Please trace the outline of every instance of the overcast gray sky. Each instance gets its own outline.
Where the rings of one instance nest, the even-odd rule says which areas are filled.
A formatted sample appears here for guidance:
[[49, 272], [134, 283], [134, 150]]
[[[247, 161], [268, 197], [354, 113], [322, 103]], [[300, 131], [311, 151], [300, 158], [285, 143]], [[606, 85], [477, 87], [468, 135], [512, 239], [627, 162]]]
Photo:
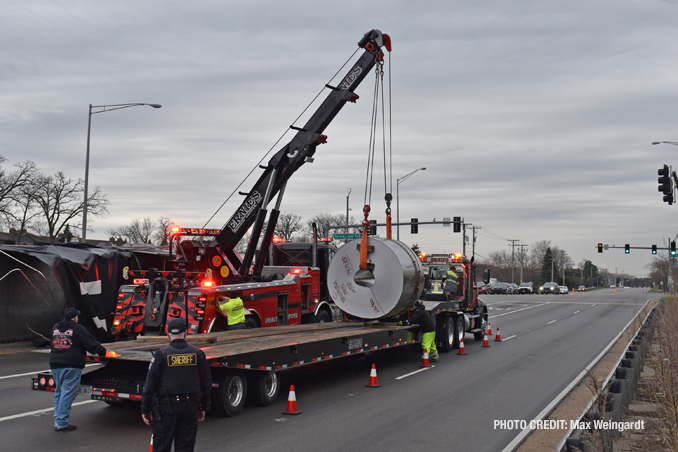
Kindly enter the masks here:
[[[419, 167], [428, 167], [401, 184], [401, 220], [417, 217], [422, 221], [458, 216], [497, 235], [529, 244], [548, 238], [578, 262], [587, 257], [599, 266], [643, 276], [651, 252], [634, 250], [629, 257], [619, 250], [596, 254], [597, 242], [647, 247], [677, 233], [678, 207], [664, 204], [657, 189], [657, 169], [663, 164], [678, 163], [678, 146], [651, 146], [651, 141], [678, 140], [677, 1], [413, 1], [323, 3], [315, 1], [115, 1], [32, 1], [4, 2], [0, 25], [0, 152], [12, 163], [30, 159], [47, 173], [62, 171], [71, 178], [84, 178], [88, 105], [146, 102], [163, 104], [162, 110], [139, 107], [92, 116], [90, 184], [100, 186], [111, 202], [109, 216], [94, 219], [88, 238], [106, 238], [105, 231], [144, 216], [167, 216], [184, 226], [201, 226], [356, 48], [364, 33], [376, 27], [392, 37], [394, 180]], [[354, 188], [350, 201], [354, 214], [362, 210], [373, 81], [368, 77], [359, 88], [360, 102], [347, 105], [328, 128], [329, 143], [318, 148], [315, 163], [305, 165], [289, 183], [282, 210], [308, 217], [321, 212], [344, 213], [348, 187]], [[423, 226], [415, 237], [401, 227], [401, 240], [430, 252], [459, 251], [462, 237], [448, 228]], [[478, 236], [477, 251], [483, 255], [509, 247], [507, 241], [483, 235]], [[373, 205], [374, 218], [383, 222], [383, 174], [376, 172]], [[220, 228], [242, 199], [237, 196], [209, 225]]]

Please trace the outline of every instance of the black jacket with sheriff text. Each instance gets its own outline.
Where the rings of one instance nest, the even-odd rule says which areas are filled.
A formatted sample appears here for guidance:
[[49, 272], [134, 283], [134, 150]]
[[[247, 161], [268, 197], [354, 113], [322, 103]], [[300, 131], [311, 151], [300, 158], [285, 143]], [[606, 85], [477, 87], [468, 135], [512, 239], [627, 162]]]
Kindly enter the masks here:
[[187, 343], [184, 339], [174, 339], [170, 344], [155, 352], [150, 365], [143, 391], [141, 409], [142, 414], [148, 414], [151, 409], [151, 399], [158, 390], [166, 389], [169, 395], [192, 394], [201, 393], [200, 410], [205, 412], [211, 393], [212, 383], [210, 370], [204, 352], [197, 347]]
[[51, 345], [51, 349], [49, 362], [52, 369], [61, 368], [85, 368], [85, 362], [86, 352], [104, 356], [107, 350], [87, 331], [85, 327], [69, 319], [65, 319], [52, 327]]

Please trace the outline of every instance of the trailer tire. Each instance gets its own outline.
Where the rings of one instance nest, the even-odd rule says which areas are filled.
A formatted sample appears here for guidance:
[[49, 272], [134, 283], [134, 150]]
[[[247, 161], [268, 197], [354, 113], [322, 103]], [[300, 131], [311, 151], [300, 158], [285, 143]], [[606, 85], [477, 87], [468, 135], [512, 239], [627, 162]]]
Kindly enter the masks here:
[[453, 349], [458, 349], [460, 345], [460, 342], [465, 335], [465, 326], [464, 317], [461, 315], [457, 315], [454, 319], [454, 332]]
[[481, 313], [480, 317], [476, 317], [474, 327], [479, 329], [480, 327], [481, 331], [472, 333], [474, 334], [474, 338], [476, 341], [480, 341], [484, 339], [485, 332], [487, 329], [487, 322], [485, 318], [485, 314]]
[[446, 353], [451, 352], [454, 348], [455, 334], [455, 330], [454, 323], [451, 317], [446, 316], [444, 321], [441, 322], [441, 326], [438, 332], [439, 337], [440, 351]]
[[276, 371], [251, 371], [248, 376], [248, 397], [250, 402], [255, 405], [264, 407], [270, 405], [276, 401], [278, 397], [280, 389], [280, 378]]
[[259, 327], [258, 323], [255, 318], [251, 317], [252, 316], [247, 316], [245, 320], [245, 327], [248, 329], [257, 328]]
[[236, 371], [228, 371], [217, 378], [219, 387], [213, 392], [213, 399], [212, 408], [216, 415], [224, 417], [232, 417], [238, 414], [244, 407], [247, 396], [247, 379], [242, 372]]

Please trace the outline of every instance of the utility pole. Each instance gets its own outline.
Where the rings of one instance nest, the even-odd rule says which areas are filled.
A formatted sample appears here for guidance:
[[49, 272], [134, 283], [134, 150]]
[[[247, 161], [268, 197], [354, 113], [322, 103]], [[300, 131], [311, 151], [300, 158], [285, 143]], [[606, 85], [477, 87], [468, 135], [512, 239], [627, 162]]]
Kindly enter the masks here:
[[511, 242], [513, 243], [509, 246], [512, 246], [512, 274], [511, 283], [514, 283], [514, 279], [515, 259], [515, 242], [520, 241], [516, 239], [508, 239], [507, 241]]
[[472, 255], [475, 256], [475, 252], [476, 234], [476, 230], [481, 229], [481, 227], [477, 226], [472, 226], [473, 239], [472, 246]]
[[553, 257], [551, 254], [551, 282], [553, 282], [554, 274], [553, 276], [554, 270], [553, 261]]
[[463, 243], [462, 254], [464, 256], [466, 256], [465, 250], [466, 248], [466, 222], [465, 224], [462, 220]]
[[519, 254], [521, 267], [520, 268], [520, 277], [521, 285], [523, 282], [523, 267], [525, 255], [526, 254], [525, 249], [529, 246], [526, 244], [520, 244], [516, 245], [520, 248]]
[[352, 191], [352, 188], [349, 188], [349, 191], [346, 198], [347, 198], [346, 203], [346, 228], [345, 233], [348, 234], [349, 232], [349, 227], [348, 229], [349, 221], [349, 198]]

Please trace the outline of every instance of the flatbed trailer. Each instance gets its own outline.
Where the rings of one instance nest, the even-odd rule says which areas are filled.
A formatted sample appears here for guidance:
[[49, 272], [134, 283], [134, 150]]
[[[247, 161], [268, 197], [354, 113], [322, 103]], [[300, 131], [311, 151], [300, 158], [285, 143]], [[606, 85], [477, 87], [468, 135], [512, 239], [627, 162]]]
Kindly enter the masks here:
[[[187, 341], [200, 348], [205, 354], [211, 370], [213, 382], [211, 410], [220, 416], [234, 416], [241, 411], [247, 399], [259, 406], [271, 405], [277, 398], [280, 388], [279, 371], [378, 350], [402, 347], [421, 342], [417, 326], [401, 326], [392, 321], [380, 322], [343, 321], [330, 323], [308, 324], [189, 335]], [[154, 352], [170, 343], [167, 336], [140, 336], [136, 340], [106, 344], [107, 349], [120, 355], [114, 359], [87, 355], [88, 363], [101, 363], [102, 367], [84, 370], [79, 393], [91, 395], [92, 399], [105, 401], [110, 404], [141, 400], [147, 372]], [[454, 327], [466, 314], [458, 310], [458, 302], [424, 302], [439, 326], [437, 340], [442, 346], [441, 351], [451, 351], [459, 336]], [[33, 378], [32, 390], [54, 391], [54, 382], [50, 373], [42, 373]]]

